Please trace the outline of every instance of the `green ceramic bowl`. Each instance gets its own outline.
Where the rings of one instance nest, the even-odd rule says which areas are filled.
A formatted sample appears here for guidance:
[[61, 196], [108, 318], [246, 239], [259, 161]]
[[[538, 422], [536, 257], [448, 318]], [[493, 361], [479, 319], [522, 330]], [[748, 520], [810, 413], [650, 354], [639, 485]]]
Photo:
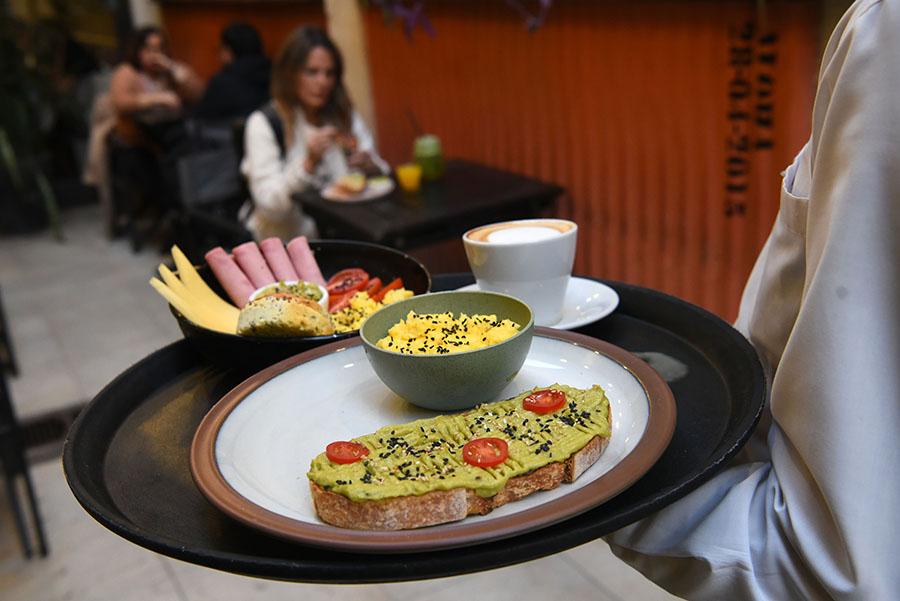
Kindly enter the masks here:
[[[492, 401], [520, 370], [530, 349], [534, 327], [532, 310], [525, 303], [513, 297], [492, 292], [472, 291], [450, 291], [416, 296], [385, 307], [368, 318], [360, 330], [366, 354], [376, 374], [392, 391], [413, 404], [433, 410], [452, 411], [470, 408], [480, 403]], [[522, 327], [516, 335], [498, 344], [472, 351], [435, 355], [407, 355], [378, 348], [375, 343], [387, 334], [388, 330], [407, 316], [410, 310], [419, 313], [451, 312], [457, 317], [460, 313], [496, 315], [498, 319], [510, 319]]]

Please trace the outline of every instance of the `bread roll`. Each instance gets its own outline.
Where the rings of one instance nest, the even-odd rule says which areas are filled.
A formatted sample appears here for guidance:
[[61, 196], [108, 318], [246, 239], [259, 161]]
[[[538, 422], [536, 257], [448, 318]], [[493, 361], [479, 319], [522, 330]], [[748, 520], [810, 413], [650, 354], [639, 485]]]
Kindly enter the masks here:
[[241, 335], [258, 336], [306, 336], [329, 335], [334, 333], [334, 328], [330, 318], [323, 308], [314, 300], [288, 294], [279, 293], [259, 298], [249, 303], [242, 309], [239, 317], [237, 333]]

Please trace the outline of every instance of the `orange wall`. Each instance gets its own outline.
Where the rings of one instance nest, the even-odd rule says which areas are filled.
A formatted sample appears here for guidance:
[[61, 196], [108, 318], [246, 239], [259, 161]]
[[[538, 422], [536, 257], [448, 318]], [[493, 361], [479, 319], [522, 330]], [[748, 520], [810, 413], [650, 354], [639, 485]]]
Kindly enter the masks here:
[[325, 20], [322, 4], [318, 2], [214, 2], [166, 3], [162, 5], [163, 22], [170, 38], [173, 56], [189, 64], [206, 80], [220, 68], [218, 52], [220, 31], [231, 22], [237, 20], [248, 22], [259, 30], [268, 56], [273, 57], [287, 36], [293, 29], [306, 24], [324, 26]]
[[[397, 26], [386, 27], [378, 10], [367, 11], [367, 32], [379, 144], [382, 154], [393, 164], [408, 159], [413, 135], [406, 113], [411, 110], [425, 129], [441, 136], [447, 156], [465, 157], [559, 183], [568, 191], [557, 212], [580, 223], [577, 272], [659, 288], [705, 306], [729, 319], [735, 316], [741, 289], [778, 209], [779, 173], [807, 139], [817, 61], [818, 4], [811, 1], [767, 2], [768, 26], [752, 34], [754, 65], [730, 65], [731, 46], [741, 46], [740, 27], [757, 17], [753, 2], [639, 0], [630, 2], [555, 2], [544, 26], [530, 35], [515, 12], [502, 2], [445, 2], [425, 5], [438, 35], [431, 39], [418, 29], [410, 43]], [[755, 106], [773, 101], [772, 127], [755, 125], [756, 118], [767, 116]], [[750, 78], [750, 97], [730, 98], [729, 91], [741, 92], [740, 78]], [[771, 138], [772, 148], [741, 149], [741, 135], [751, 144]], [[774, 64], [759, 63], [759, 54], [774, 48], [777, 54]], [[778, 34], [774, 45], [760, 39], [767, 30]], [[745, 212], [726, 215], [727, 204]], [[746, 188], [727, 194], [726, 184]]]

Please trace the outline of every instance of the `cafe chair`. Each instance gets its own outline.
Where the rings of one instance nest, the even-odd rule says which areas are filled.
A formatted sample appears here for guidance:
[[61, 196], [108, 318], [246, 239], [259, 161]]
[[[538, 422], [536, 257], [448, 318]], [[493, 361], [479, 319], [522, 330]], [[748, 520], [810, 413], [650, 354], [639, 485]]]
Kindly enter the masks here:
[[107, 157], [111, 196], [111, 220], [112, 236], [125, 235], [129, 240], [133, 251], [137, 252], [142, 248], [144, 241], [157, 231], [162, 222], [164, 210], [160, 203], [165, 193], [162, 171], [158, 158], [150, 148], [130, 146], [119, 139], [115, 132], [109, 132], [107, 139]]
[[16, 376], [19, 372], [17, 362], [12, 345], [9, 327], [1, 297], [0, 298], [0, 370], [6, 370], [12, 375]]
[[[25, 557], [30, 559], [34, 554], [35, 544], [40, 557], [48, 556], [48, 548], [44, 532], [42, 520], [33, 484], [25, 457], [22, 430], [16, 417], [6, 379], [7, 372], [11, 371], [9, 363], [0, 362], [0, 463], [15, 524]], [[10, 352], [8, 356], [12, 356], [10, 339], [5, 326], [5, 317], [0, 314], [4, 330], [0, 334], [0, 344]], [[25, 494], [24, 505], [20, 497], [20, 480]], [[25, 513], [30, 511], [30, 517]]]
[[179, 159], [177, 166], [177, 171], [181, 211], [175, 233], [175, 242], [193, 262], [199, 262], [207, 250], [216, 246], [230, 248], [252, 239], [252, 235], [238, 219], [238, 212], [245, 199], [244, 192], [234, 148], [229, 144], [223, 144], [216, 147], [195, 151]]

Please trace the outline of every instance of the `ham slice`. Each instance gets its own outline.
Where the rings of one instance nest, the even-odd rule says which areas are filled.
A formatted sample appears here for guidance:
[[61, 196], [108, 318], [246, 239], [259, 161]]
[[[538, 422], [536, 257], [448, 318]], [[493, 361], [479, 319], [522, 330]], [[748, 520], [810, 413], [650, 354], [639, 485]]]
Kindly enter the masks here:
[[251, 282], [257, 289], [275, 282], [275, 277], [270, 270], [259, 248], [256, 243], [251, 241], [242, 244], [236, 247], [232, 250], [235, 259], [243, 272]]
[[287, 251], [295, 269], [300, 279], [325, 286], [326, 282], [321, 272], [305, 236], [300, 236], [290, 241], [287, 246]]
[[204, 257], [217, 279], [236, 306], [240, 308], [244, 306], [255, 289], [253, 285], [232, 257], [222, 247], [216, 247], [206, 253]]
[[300, 279], [289, 257], [282, 241], [279, 238], [273, 237], [261, 241], [259, 245], [266, 261], [271, 271], [277, 280], [296, 280]]

